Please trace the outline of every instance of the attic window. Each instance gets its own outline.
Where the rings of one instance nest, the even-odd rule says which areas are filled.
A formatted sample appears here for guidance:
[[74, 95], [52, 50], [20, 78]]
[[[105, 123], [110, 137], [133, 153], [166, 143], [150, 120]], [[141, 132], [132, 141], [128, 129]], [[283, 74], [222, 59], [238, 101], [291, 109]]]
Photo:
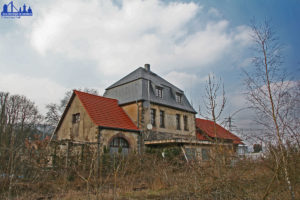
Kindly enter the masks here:
[[72, 117], [72, 122], [73, 124], [78, 123], [79, 123], [80, 119], [80, 113], [75, 113], [77, 114], [73, 114]]
[[176, 101], [177, 103], [181, 103], [182, 101], [182, 94], [178, 93], [176, 93]]
[[156, 92], [156, 96], [162, 98], [163, 98], [163, 88], [161, 87], [156, 87], [155, 90]]

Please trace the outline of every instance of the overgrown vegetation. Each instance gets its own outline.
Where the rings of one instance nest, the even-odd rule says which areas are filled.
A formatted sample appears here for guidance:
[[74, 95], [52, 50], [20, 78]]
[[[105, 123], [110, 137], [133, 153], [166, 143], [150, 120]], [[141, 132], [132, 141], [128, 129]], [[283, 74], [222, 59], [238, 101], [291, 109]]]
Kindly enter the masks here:
[[[219, 176], [219, 169], [214, 167], [214, 162], [201, 163], [196, 160], [187, 162], [181, 153], [177, 154], [176, 147], [166, 151], [173, 152], [163, 158], [158, 151], [150, 151], [142, 155], [132, 153], [125, 157], [119, 154], [113, 156], [108, 153], [101, 155], [99, 173], [97, 169], [97, 155], [91, 146], [85, 145], [82, 151], [70, 154], [67, 163], [66, 154], [57, 154], [53, 165], [49, 165], [49, 149], [43, 144], [39, 150], [25, 149], [19, 159], [15, 159], [15, 173], [8, 176], [5, 170], [1, 169], [0, 186], [1, 190], [0, 199], [8, 198], [9, 182], [12, 178], [11, 198], [20, 199], [142, 199], [262, 199], [268, 186], [269, 193], [266, 199], [289, 199], [289, 192], [286, 188], [283, 168], [278, 166], [276, 155], [271, 151], [267, 153], [266, 157], [255, 161], [242, 158], [221, 167], [222, 176]], [[299, 183], [300, 177], [300, 153], [292, 146], [287, 149], [290, 161], [291, 183], [296, 191], [300, 191]], [[75, 152], [77, 147], [73, 146], [70, 151]], [[300, 198], [300, 193], [295, 192], [296, 198]], [[50, 148], [55, 150], [55, 144]], [[276, 152], [276, 146], [271, 148]]]

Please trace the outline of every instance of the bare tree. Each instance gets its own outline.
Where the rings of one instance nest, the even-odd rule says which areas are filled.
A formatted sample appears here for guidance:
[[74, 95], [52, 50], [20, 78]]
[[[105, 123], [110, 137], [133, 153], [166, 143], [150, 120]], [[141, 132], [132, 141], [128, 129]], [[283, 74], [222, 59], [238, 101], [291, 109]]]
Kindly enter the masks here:
[[[290, 107], [287, 103], [289, 99], [290, 89], [292, 85], [291, 81], [286, 81], [286, 75], [280, 68], [283, 62], [282, 49], [282, 45], [279, 44], [278, 39], [272, 29], [269, 22], [265, 21], [263, 24], [259, 25], [252, 23], [252, 39], [254, 43], [254, 51], [255, 55], [253, 59], [254, 70], [249, 72], [245, 71], [246, 77], [246, 85], [248, 93], [247, 98], [253, 108], [257, 114], [259, 123], [265, 127], [267, 132], [268, 142], [275, 141], [279, 148], [278, 157], [279, 157], [277, 165], [282, 165], [283, 172], [286, 182], [291, 195], [291, 199], [295, 199], [294, 191], [289, 171], [286, 144], [288, 139], [287, 134], [287, 130], [288, 124], [287, 120], [289, 115]], [[264, 199], [267, 196], [269, 191], [267, 190]]]
[[221, 79], [217, 80], [216, 79], [214, 75], [209, 75], [208, 80], [205, 87], [205, 94], [203, 98], [204, 107], [203, 112], [200, 108], [199, 113], [200, 115], [209, 120], [213, 121], [214, 125], [213, 129], [214, 133], [214, 139], [211, 140], [215, 143], [214, 148], [214, 155], [210, 157], [213, 159], [217, 172], [217, 177], [220, 178], [222, 174], [221, 169], [225, 162], [224, 158], [225, 154], [222, 143], [218, 137], [217, 130], [217, 123], [220, 119], [222, 113], [223, 113], [226, 103], [225, 91], [224, 86], [221, 82]]
[[[203, 100], [204, 105], [205, 109], [202, 113], [202, 109], [201, 109], [199, 114], [205, 118], [214, 121], [215, 123], [220, 120], [221, 115], [225, 107], [226, 101], [225, 93], [224, 84], [221, 83], [221, 79], [217, 80], [216, 81], [216, 77], [212, 74], [213, 75], [209, 74], [207, 84], [206, 82], [205, 90], [205, 94]], [[220, 90], [221, 88], [222, 86], [222, 90]]]
[[25, 138], [29, 136], [33, 132], [33, 128], [37, 125], [41, 118], [41, 116], [39, 113], [35, 104], [24, 96], [16, 95], [10, 95], [7, 93], [0, 92], [0, 108], [1, 112], [0, 119], [0, 127], [1, 125], [0, 134], [0, 158], [1, 162], [0, 173], [5, 174], [8, 178], [8, 197], [12, 199], [12, 193], [14, 177], [16, 176], [16, 169], [17, 165], [16, 161], [20, 159], [21, 155], [22, 149], [24, 145]]

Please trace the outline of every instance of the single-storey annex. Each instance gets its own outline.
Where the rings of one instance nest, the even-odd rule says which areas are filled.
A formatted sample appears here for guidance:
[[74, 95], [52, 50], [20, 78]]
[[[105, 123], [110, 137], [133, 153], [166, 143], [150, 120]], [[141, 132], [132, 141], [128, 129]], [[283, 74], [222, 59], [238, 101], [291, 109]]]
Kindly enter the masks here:
[[137, 127], [131, 120], [122, 108], [118, 105], [118, 101], [114, 99], [103, 97], [74, 90], [74, 91], [55, 131], [56, 136], [58, 141], [71, 141], [75, 143], [84, 143], [97, 144], [98, 140], [102, 145], [107, 147], [112, 152], [118, 152], [121, 146], [123, 153], [127, 153], [130, 151], [138, 151], [139, 147], [138, 148], [140, 137], [140, 131]]

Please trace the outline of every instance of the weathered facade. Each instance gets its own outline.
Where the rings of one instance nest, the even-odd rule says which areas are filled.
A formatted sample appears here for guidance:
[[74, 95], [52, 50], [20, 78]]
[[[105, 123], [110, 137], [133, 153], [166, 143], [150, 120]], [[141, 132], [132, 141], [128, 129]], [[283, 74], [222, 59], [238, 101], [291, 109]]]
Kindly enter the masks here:
[[[77, 96], [74, 96], [69, 108], [66, 112], [64, 118], [64, 119], [61, 123], [61, 124], [57, 129], [56, 135], [58, 140], [69, 140], [78, 141], [97, 142], [97, 137], [99, 130], [97, 125], [93, 123], [93, 122]], [[74, 115], [78, 113], [80, 117], [77, 122], [73, 123], [73, 115]]]
[[211, 123], [202, 120], [195, 117], [196, 112], [187, 99], [183, 91], [173, 85], [157, 75], [150, 70], [150, 65], [146, 64], [144, 68], [139, 68], [129, 74], [106, 89], [103, 97], [89, 94], [77, 91], [74, 92], [55, 132], [58, 140], [62, 141], [66, 140], [70, 140], [74, 142], [83, 142], [92, 143], [100, 145], [102, 149], [106, 147], [112, 152], [116, 152], [121, 148], [127, 153], [131, 151], [140, 151], [145, 146], [156, 148], [170, 146], [180, 146], [187, 156], [196, 156], [200, 158], [204, 161], [208, 158], [217, 138], [226, 149], [234, 151], [236, 146], [242, 143], [240, 139], [220, 126], [218, 126], [218, 130], [219, 134], [213, 135], [211, 127]]
[[139, 151], [140, 132], [124, 111], [118, 105], [116, 100], [89, 94], [77, 91], [74, 92], [55, 131], [56, 136], [58, 141], [70, 141], [77, 144], [84, 143], [100, 145], [101, 147], [101, 151], [105, 148], [109, 149], [112, 151], [118, 151], [121, 147], [125, 154], [126, 153], [132, 151]]
[[158, 141], [169, 139], [192, 139], [190, 138], [196, 139], [195, 134], [195, 116], [196, 112], [190, 104], [183, 91], [178, 88], [157, 75], [150, 70], [150, 65], [146, 64], [144, 68], [139, 68], [114, 84], [107, 88], [103, 96], [117, 99], [119, 100], [119, 104], [125, 111], [129, 115], [132, 120], [144, 134], [144, 141]]

